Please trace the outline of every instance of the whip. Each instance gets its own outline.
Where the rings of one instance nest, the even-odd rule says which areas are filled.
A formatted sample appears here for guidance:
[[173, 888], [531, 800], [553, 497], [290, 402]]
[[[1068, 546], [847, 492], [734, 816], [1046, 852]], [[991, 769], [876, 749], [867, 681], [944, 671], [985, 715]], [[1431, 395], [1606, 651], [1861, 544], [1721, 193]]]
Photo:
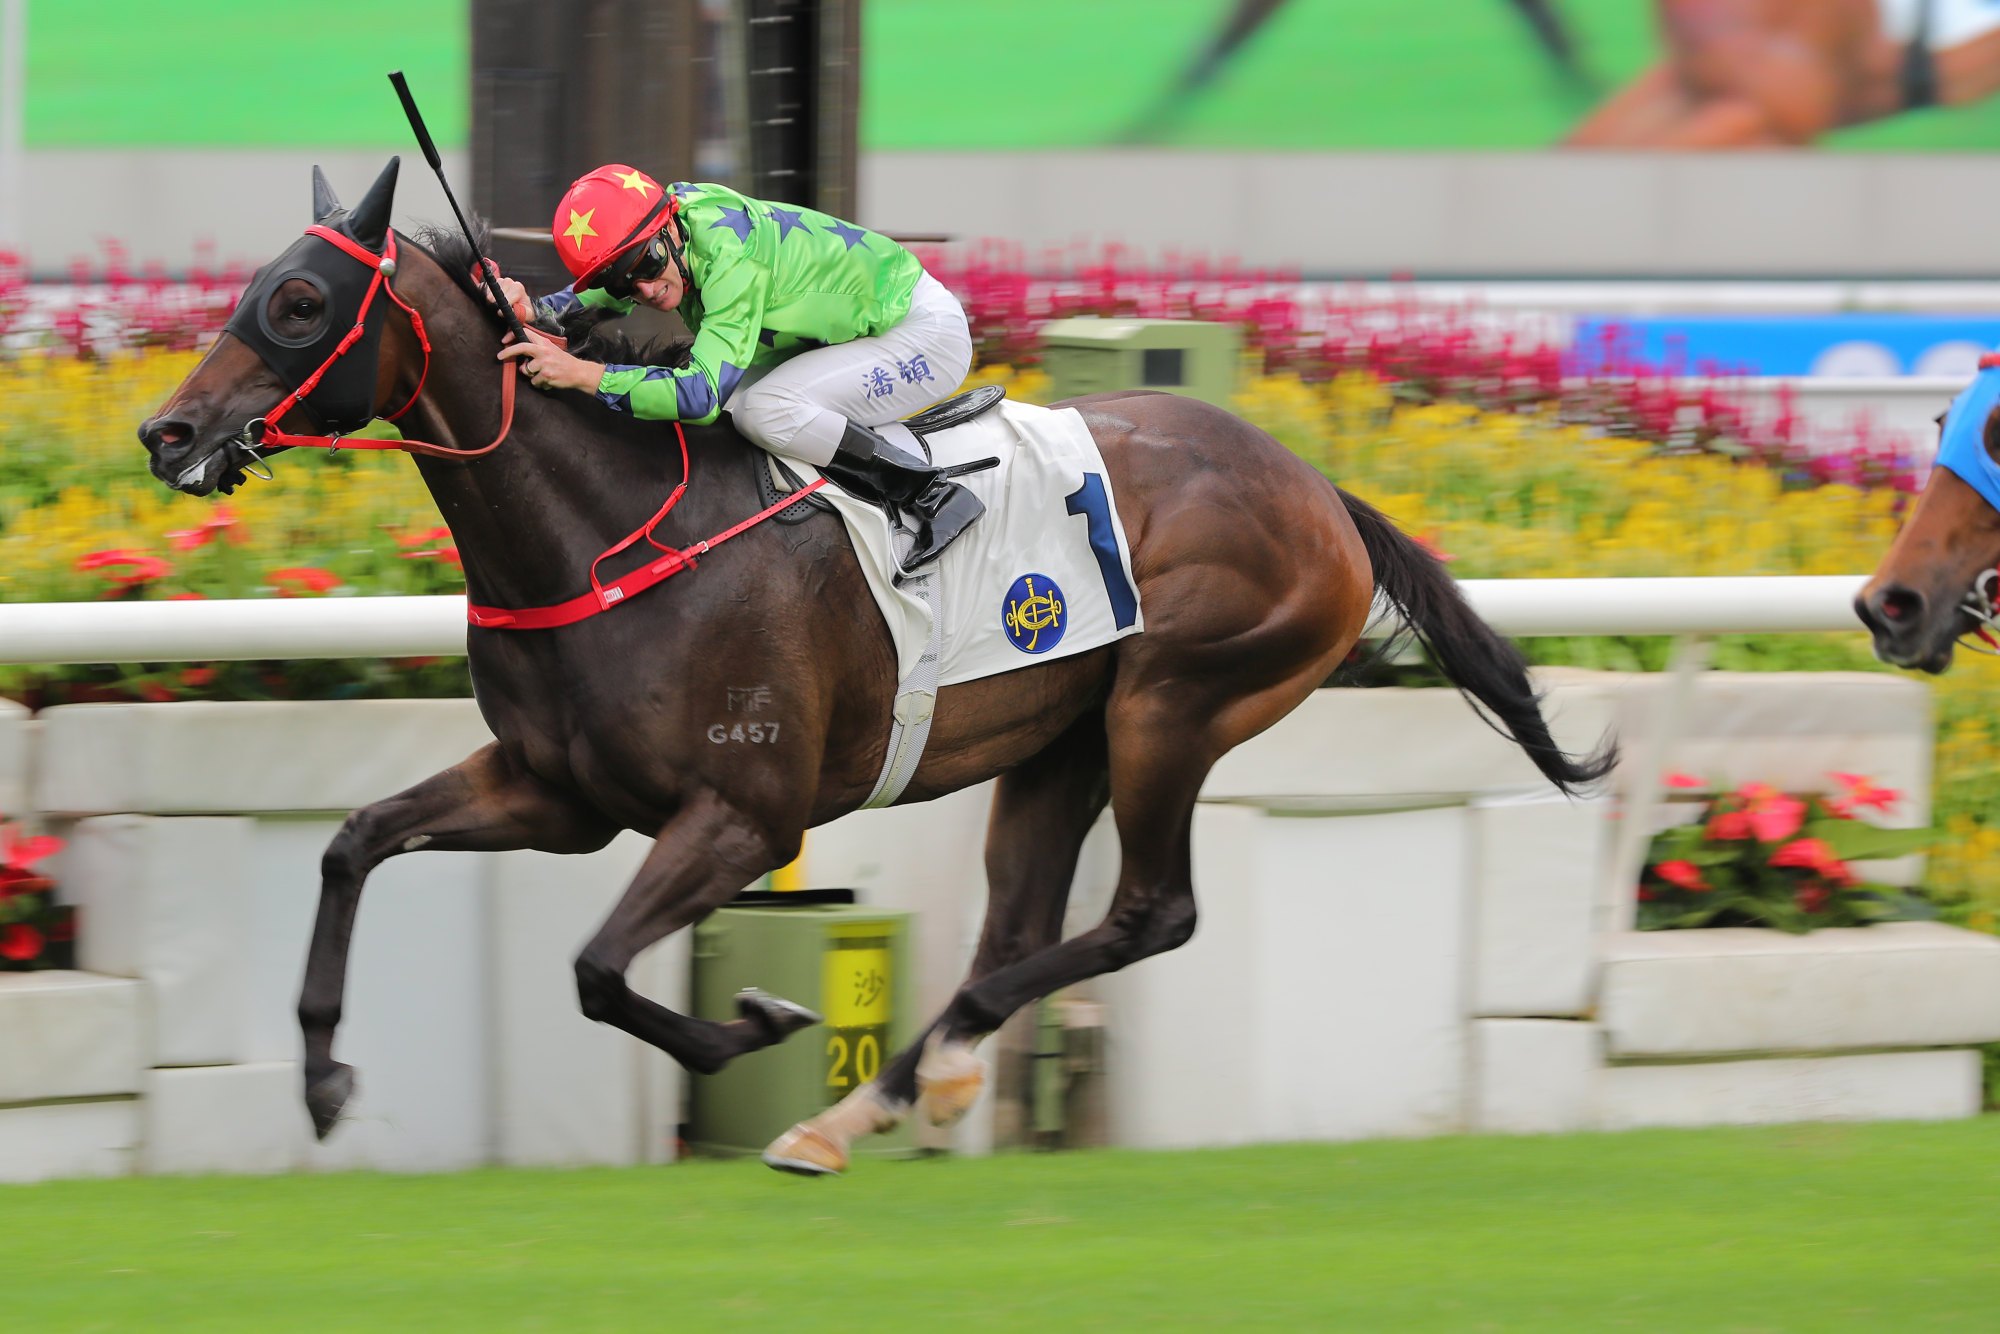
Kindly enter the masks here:
[[423, 155], [434, 172], [475, 257], [482, 284], [517, 341], [524, 344], [530, 341], [511, 305], [504, 298], [497, 279], [452, 191], [445, 174], [439, 153], [412, 96], [402, 70], [389, 73], [388, 77], [398, 96]]

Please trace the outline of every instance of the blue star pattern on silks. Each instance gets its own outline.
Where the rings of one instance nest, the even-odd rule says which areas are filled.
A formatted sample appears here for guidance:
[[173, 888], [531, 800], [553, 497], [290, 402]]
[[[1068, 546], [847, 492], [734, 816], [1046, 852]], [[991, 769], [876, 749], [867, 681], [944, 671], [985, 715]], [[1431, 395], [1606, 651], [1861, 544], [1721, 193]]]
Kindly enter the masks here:
[[922, 353], [917, 353], [907, 363], [897, 358], [895, 362], [900, 379], [907, 384], [916, 384], [922, 381], [934, 381], [935, 377]]
[[884, 367], [878, 366], [870, 368], [863, 381], [864, 396], [870, 398], [887, 397], [895, 391], [895, 385]]
[[780, 225], [780, 239], [781, 243], [795, 229], [811, 234], [811, 228], [803, 222], [800, 211], [786, 209], [774, 206], [770, 210], [771, 215]]
[[[672, 382], [674, 392], [673, 419], [696, 422], [711, 418], [721, 405], [726, 403], [744, 374], [742, 369], [724, 360], [715, 381], [695, 367], [678, 369], [619, 364], [606, 364], [596, 396], [604, 405], [618, 411], [634, 413], [631, 394], [643, 384], [660, 381]], [[654, 412], [653, 419], [664, 419], [663, 414]]]
[[846, 248], [850, 250], [858, 243], [865, 243], [866, 231], [836, 219], [825, 230], [841, 238]]
[[682, 197], [702, 193], [702, 186], [688, 182], [674, 182], [667, 187], [668, 193]]
[[747, 209], [725, 207], [719, 209], [723, 216], [710, 225], [710, 230], [719, 229], [729, 229], [737, 234], [739, 241], [747, 243], [753, 226], [752, 220]]

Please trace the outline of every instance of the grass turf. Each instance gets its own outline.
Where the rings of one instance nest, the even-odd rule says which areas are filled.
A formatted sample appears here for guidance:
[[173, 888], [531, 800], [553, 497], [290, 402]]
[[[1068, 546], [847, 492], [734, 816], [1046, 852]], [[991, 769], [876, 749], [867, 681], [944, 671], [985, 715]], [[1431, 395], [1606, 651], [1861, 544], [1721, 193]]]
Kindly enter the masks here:
[[429, 1178], [350, 1174], [269, 1179], [133, 1179], [0, 1188], [0, 1328], [30, 1330], [834, 1330], [1333, 1329], [1367, 1331], [1972, 1331], [2000, 1325], [2000, 1118], [1938, 1125], [1812, 1126], [1525, 1139], [1475, 1138], [1149, 1154], [1123, 1152], [865, 1164], [838, 1182], [783, 1178], [752, 1162], [570, 1172], [492, 1171]]

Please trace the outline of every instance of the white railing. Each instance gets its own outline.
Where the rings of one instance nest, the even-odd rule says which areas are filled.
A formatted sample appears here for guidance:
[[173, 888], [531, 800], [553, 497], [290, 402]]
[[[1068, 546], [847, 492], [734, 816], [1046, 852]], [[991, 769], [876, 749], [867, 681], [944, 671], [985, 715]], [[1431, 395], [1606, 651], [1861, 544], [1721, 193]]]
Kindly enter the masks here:
[[[0, 604], [0, 664], [35, 664], [462, 655], [465, 648], [465, 600], [460, 596]], [[1679, 635], [1860, 630], [1850, 605], [1865, 575], [1679, 578], [1470, 580], [1461, 584], [1479, 615], [1508, 636], [1671, 634]]]

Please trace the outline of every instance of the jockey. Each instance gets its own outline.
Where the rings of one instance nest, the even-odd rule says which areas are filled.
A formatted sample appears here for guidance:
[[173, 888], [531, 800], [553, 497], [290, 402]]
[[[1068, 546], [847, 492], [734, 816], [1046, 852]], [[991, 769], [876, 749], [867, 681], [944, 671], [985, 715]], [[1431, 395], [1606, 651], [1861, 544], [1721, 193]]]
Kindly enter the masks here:
[[933, 559], [985, 509], [977, 497], [927, 461], [875, 431], [951, 395], [970, 369], [973, 345], [960, 303], [903, 247], [883, 236], [811, 210], [751, 199], [721, 185], [677, 183], [664, 189], [645, 173], [614, 163], [576, 180], [557, 208], [553, 240], [575, 283], [530, 305], [522, 284], [503, 278], [502, 291], [525, 325], [591, 307], [627, 314], [637, 303], [679, 315], [695, 337], [684, 368], [602, 364], [575, 357], [530, 327], [530, 343], [503, 348], [537, 387], [584, 390], [608, 407], [647, 420], [709, 423], [726, 407], [742, 435], [775, 454], [814, 465], [851, 492], [892, 506], [910, 520], [917, 539], [902, 564], [906, 572]]

